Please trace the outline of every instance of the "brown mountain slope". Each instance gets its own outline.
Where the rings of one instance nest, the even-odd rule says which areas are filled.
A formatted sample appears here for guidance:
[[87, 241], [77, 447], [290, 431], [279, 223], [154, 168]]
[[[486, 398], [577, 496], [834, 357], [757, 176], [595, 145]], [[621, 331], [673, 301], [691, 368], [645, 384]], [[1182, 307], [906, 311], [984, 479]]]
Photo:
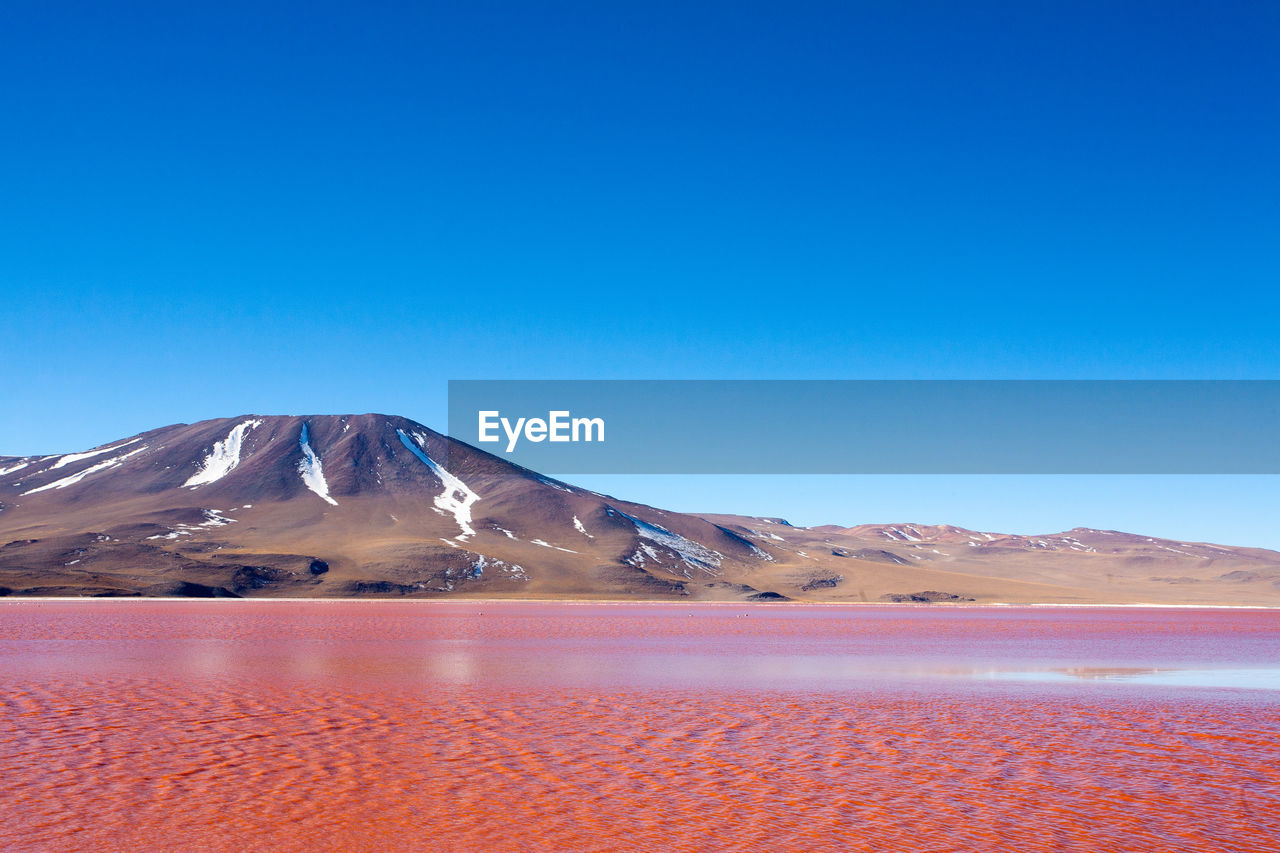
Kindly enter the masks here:
[[470, 596], [870, 601], [931, 600], [1280, 604], [1280, 553], [1160, 540], [1107, 531], [1077, 530], [1036, 538], [916, 525], [795, 528], [778, 519], [675, 513], [604, 496], [539, 475], [399, 417], [369, 414], [348, 416], [247, 416], [165, 427], [87, 451], [50, 457], [0, 457], [0, 592], [13, 595]]

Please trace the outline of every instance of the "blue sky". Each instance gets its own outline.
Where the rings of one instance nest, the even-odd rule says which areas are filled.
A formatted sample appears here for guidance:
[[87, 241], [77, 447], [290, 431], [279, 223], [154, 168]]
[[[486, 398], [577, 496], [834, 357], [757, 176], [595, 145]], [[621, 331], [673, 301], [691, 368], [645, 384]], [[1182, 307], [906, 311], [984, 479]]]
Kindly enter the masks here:
[[[1264, 3], [851, 3], [83, 4], [15, 1], [0, 9], [0, 418], [0, 453], [24, 454], [80, 448], [165, 423], [242, 413], [392, 411], [443, 429], [448, 378], [1279, 378], [1280, 197], [1279, 5]], [[740, 509], [810, 522], [913, 518], [1033, 532], [1077, 523], [1280, 546], [1266, 527], [1280, 505], [1272, 479], [1051, 480], [877, 483], [831, 478], [785, 488], [771, 480], [620, 478], [594, 486], [684, 509]]]

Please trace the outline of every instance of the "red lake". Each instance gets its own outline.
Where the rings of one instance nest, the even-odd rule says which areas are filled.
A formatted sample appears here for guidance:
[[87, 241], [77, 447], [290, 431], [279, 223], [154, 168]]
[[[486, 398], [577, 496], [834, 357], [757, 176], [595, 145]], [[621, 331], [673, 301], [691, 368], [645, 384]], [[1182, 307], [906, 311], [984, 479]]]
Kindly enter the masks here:
[[12, 600], [0, 602], [0, 846], [8, 850], [832, 850], [1207, 850], [1280, 850], [1280, 611], [1234, 609], [553, 603], [474, 601], [360, 601]]

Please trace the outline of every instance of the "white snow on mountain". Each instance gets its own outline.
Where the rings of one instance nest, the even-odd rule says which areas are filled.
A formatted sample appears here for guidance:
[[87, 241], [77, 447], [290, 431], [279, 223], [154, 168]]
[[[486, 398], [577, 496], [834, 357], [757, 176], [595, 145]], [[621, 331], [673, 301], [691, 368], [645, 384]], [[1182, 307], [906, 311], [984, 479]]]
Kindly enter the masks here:
[[[528, 577], [523, 567], [517, 564], [511, 564], [504, 561], [476, 554], [476, 558], [469, 573], [472, 578], [479, 578], [483, 576], [484, 569], [490, 567], [496, 568], [515, 580], [527, 581]], [[449, 574], [451, 570], [446, 569], [446, 574]]]
[[903, 528], [895, 527], [890, 527], [882, 531], [882, 535], [892, 540], [910, 542], [918, 542], [923, 541], [923, 538], [918, 530], [913, 526], [908, 525]]
[[302, 477], [304, 484], [312, 491], [328, 503], [334, 506], [339, 505], [329, 494], [329, 490], [324, 475], [321, 461], [309, 444], [309, 432], [308, 427], [304, 422], [300, 439], [300, 447], [304, 458], [299, 462], [298, 470]]
[[427, 441], [426, 436], [415, 432], [411, 437], [403, 430], [397, 428], [397, 433], [404, 446], [435, 473], [444, 486], [444, 491], [433, 500], [437, 510], [443, 514], [452, 514], [462, 532], [455, 538], [459, 541], [465, 541], [476, 534], [471, 525], [471, 508], [481, 498], [463, 482], [432, 460], [425, 451]]
[[580, 552], [558, 546], [553, 545], [542, 539], [531, 539], [530, 542], [535, 545], [543, 547], [550, 548], [568, 553], [578, 553]]
[[54, 470], [59, 469], [73, 463], [111, 452], [138, 442], [142, 439], [140, 438], [135, 438], [113, 446], [85, 452], [69, 454], [62, 456], [52, 465], [46, 470]]
[[16, 472], [25, 468], [31, 463], [27, 462], [21, 462], [17, 464], [6, 468], [0, 468], [0, 476], [4, 476]]
[[650, 540], [676, 553], [688, 567], [700, 569], [710, 574], [716, 574], [724, 557], [720, 553], [660, 526], [629, 515], [613, 508], [608, 508], [633, 523], [639, 536]]
[[127, 453], [106, 460], [91, 466], [77, 473], [42, 486], [28, 490], [22, 493], [24, 496], [53, 489], [62, 489], [72, 485], [95, 473], [119, 466], [127, 459], [146, 450], [147, 446], [143, 446]]
[[147, 537], [148, 540], [166, 539], [173, 540], [183, 536], [187, 536], [200, 532], [200, 528], [221, 527], [235, 522], [236, 520], [224, 516], [222, 511], [215, 509], [204, 509], [202, 512], [206, 520], [196, 525], [188, 524], [180, 524], [165, 534], [159, 534]]
[[579, 518], [575, 515], [573, 518], [573, 523], [576, 530], [577, 530], [589, 539], [595, 538], [592, 534], [588, 533]]
[[641, 569], [646, 563], [646, 555], [648, 560], [659, 566], [662, 564], [662, 558], [652, 546], [646, 543], [641, 543], [637, 550], [625, 561]]
[[261, 420], [251, 419], [236, 425], [224, 440], [216, 442], [209, 454], [203, 462], [200, 469], [182, 485], [193, 488], [215, 482], [223, 478], [239, 465], [242, 442], [247, 431], [262, 424]]
[[561, 482], [540, 476], [537, 477], [538, 481], [557, 490], [571, 494], [573, 494], [573, 490]]

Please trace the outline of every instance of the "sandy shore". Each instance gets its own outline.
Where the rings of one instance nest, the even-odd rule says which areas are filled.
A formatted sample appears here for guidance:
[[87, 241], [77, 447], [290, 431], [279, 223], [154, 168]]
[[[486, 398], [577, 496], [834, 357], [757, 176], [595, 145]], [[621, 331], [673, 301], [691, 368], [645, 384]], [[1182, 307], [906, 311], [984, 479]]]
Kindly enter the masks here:
[[1232, 610], [1280, 610], [1280, 606], [1266, 605], [1146, 603], [1140, 602], [1109, 603], [947, 602], [918, 603], [906, 602], [767, 602], [683, 601], [667, 599], [555, 599], [533, 598], [411, 598], [397, 599], [375, 598], [308, 598], [288, 597], [256, 598], [221, 598], [121, 596], [33, 596], [0, 598], [0, 605], [30, 602], [40, 603], [57, 602], [168, 602], [172, 603], [217, 602], [221, 605], [283, 603], [345, 604], [356, 603], [407, 605], [420, 604], [481, 604], [500, 605], [506, 603], [567, 605], [572, 606], [634, 606], [675, 605], [693, 608], [742, 608], [768, 610], [784, 608], [915, 609], [1034, 609], [1052, 608], [1093, 609]]

